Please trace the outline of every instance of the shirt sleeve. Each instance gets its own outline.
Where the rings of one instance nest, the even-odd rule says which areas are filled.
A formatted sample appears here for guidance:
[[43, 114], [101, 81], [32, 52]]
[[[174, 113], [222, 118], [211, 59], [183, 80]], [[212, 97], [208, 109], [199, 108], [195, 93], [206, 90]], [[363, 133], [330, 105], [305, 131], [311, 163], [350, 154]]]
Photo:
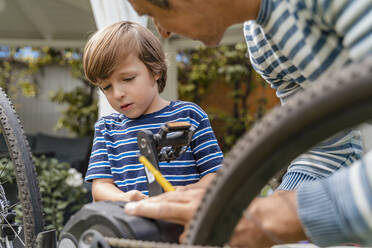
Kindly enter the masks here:
[[199, 172], [202, 177], [209, 173], [215, 172], [222, 166], [223, 160], [223, 155], [209, 121], [207, 114], [199, 108], [198, 111], [198, 117], [193, 119], [199, 119], [198, 124], [194, 133], [192, 139], [190, 146], [196, 161]]
[[312, 242], [322, 247], [347, 243], [357, 243], [363, 245], [372, 244], [372, 152], [370, 152], [361, 160], [355, 162], [353, 166], [341, 170], [326, 179], [318, 180], [301, 185], [297, 191], [298, 209], [298, 213], [301, 221], [304, 227], [305, 232]]
[[104, 120], [102, 119], [95, 124], [95, 133], [93, 143], [92, 150], [89, 163], [87, 173], [86, 171], [85, 181], [92, 181], [93, 179], [104, 178], [112, 178], [110, 163], [108, 160], [108, 154], [106, 146], [106, 142], [103, 133], [105, 131], [104, 126]]
[[319, 25], [324, 25], [331, 32], [336, 32], [339, 37], [343, 37], [342, 42], [344, 47], [349, 50], [350, 56], [353, 60], [357, 60], [372, 52], [372, 27], [371, 23], [372, 15], [372, 2], [369, 0], [361, 0], [357, 1], [353, 0], [340, 0], [336, 1], [332, 0], [320, 0], [322, 1], [306, 0], [307, 7], [317, 19]]
[[301, 155], [291, 162], [286, 173], [283, 177], [282, 183], [280, 184], [279, 189], [284, 190], [296, 190], [300, 184], [304, 182], [324, 178], [329, 176], [339, 169], [350, 165], [361, 158], [363, 150], [360, 131], [356, 130], [345, 130], [320, 143], [307, 152]]

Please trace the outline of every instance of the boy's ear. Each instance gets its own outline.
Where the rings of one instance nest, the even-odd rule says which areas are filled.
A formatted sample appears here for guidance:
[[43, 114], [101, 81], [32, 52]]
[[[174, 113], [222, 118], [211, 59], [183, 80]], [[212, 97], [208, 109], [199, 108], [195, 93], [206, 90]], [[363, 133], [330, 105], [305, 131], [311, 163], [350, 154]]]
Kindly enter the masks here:
[[158, 72], [157, 74], [154, 74], [154, 77], [155, 81], [159, 80], [161, 76]]

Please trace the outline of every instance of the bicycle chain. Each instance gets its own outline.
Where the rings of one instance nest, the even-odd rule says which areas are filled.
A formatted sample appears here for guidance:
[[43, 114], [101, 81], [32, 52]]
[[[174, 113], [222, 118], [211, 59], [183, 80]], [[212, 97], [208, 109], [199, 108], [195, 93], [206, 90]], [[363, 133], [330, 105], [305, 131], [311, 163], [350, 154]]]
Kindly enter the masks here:
[[105, 237], [105, 239], [111, 247], [116, 248], [229, 248], [229, 246], [210, 246], [190, 245], [186, 245], [171, 243], [160, 242], [148, 241], [133, 240], [127, 239], [117, 238]]

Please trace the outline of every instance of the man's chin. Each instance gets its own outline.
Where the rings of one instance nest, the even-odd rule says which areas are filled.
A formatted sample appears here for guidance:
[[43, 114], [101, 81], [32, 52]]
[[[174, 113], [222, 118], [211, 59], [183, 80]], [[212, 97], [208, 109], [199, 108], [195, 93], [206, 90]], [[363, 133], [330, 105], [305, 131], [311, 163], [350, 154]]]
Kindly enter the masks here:
[[219, 36], [215, 35], [217, 36], [210, 36], [199, 39], [201, 41], [208, 47], [217, 47], [220, 43], [222, 39], [223, 35], [217, 35]]

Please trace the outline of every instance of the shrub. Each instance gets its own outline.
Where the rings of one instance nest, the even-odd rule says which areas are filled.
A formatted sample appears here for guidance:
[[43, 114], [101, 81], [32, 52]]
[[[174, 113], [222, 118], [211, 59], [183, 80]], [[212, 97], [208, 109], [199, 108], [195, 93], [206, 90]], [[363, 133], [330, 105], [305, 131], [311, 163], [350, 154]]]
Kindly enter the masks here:
[[[49, 158], [42, 156], [38, 158], [34, 156], [34, 160], [38, 176], [44, 214], [45, 226], [45, 230], [56, 229], [58, 234], [60, 233], [66, 220], [65, 217], [69, 216], [81, 208], [87, 201], [86, 195], [87, 191], [83, 186], [83, 180], [82, 175], [66, 163], [60, 163], [54, 158]], [[14, 186], [16, 182], [12, 163], [9, 158], [2, 158], [0, 161], [0, 171], [2, 171], [0, 178], [1, 182], [5, 182]], [[16, 205], [17, 218], [21, 218], [21, 206]]]

